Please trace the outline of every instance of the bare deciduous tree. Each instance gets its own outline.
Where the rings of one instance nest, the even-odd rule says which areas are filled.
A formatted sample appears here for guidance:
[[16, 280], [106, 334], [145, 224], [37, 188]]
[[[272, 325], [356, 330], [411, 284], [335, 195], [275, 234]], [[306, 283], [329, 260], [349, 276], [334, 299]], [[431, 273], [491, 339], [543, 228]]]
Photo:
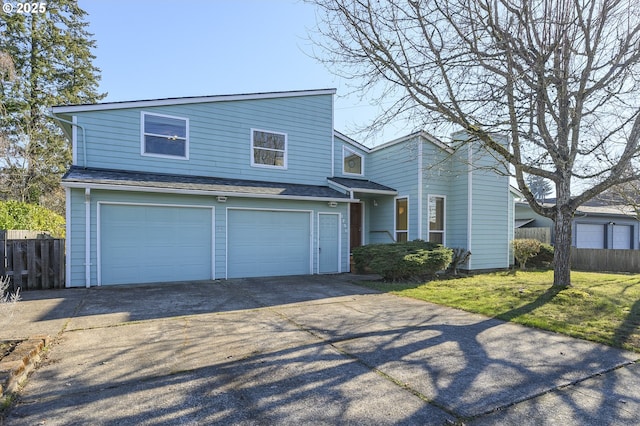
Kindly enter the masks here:
[[[402, 116], [421, 126], [456, 125], [471, 135], [465, 143], [479, 144], [510, 167], [522, 192], [535, 212], [554, 220], [555, 227], [554, 286], [570, 286], [571, 221], [577, 207], [608, 188], [638, 176], [620, 173], [636, 167], [640, 135], [640, 98], [638, 88], [640, 76], [640, 10], [634, 0], [307, 0], [318, 7], [318, 27], [313, 39], [322, 50], [316, 56], [338, 74], [347, 77], [361, 90], [378, 96], [378, 100], [395, 99], [375, 124], [383, 125]], [[537, 201], [525, 182], [526, 173], [548, 179], [555, 187], [557, 202], [553, 207], [543, 206]], [[510, 145], [506, 147], [496, 141], [499, 134], [510, 136]]]

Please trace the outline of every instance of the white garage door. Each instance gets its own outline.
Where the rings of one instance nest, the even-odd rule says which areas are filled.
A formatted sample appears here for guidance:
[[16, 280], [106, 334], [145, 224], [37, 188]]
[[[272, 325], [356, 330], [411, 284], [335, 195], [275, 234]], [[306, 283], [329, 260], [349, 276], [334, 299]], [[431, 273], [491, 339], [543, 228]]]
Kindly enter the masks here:
[[575, 246], [578, 248], [591, 248], [600, 249], [604, 248], [604, 236], [605, 226], [601, 224], [576, 224], [576, 242]]
[[612, 225], [613, 241], [613, 249], [631, 249], [631, 226], [627, 225]]
[[311, 216], [310, 212], [289, 211], [242, 210], [228, 209], [227, 255], [227, 274], [228, 278], [308, 274], [311, 274]]
[[99, 204], [100, 264], [101, 284], [111, 284], [161, 282], [212, 279], [212, 209], [194, 207], [138, 205]]

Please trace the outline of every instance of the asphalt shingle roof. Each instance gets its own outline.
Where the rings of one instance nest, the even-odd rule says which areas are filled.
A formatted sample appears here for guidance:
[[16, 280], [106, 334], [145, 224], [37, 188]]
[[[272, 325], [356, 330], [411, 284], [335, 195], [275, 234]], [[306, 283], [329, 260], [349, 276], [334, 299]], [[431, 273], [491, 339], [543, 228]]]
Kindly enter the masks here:
[[394, 192], [398, 192], [394, 189], [374, 182], [367, 180], [350, 178], [332, 177], [328, 180], [355, 191], [359, 189], [366, 190], [387, 191]]
[[327, 186], [321, 186], [285, 183], [211, 177], [139, 172], [120, 170], [92, 168], [83, 168], [74, 166], [63, 176], [62, 183], [85, 183], [110, 185], [135, 186], [149, 188], [155, 188], [208, 191], [214, 194], [219, 193], [245, 195], [256, 195], [323, 198], [340, 199], [338, 198], [348, 199], [349, 196]]

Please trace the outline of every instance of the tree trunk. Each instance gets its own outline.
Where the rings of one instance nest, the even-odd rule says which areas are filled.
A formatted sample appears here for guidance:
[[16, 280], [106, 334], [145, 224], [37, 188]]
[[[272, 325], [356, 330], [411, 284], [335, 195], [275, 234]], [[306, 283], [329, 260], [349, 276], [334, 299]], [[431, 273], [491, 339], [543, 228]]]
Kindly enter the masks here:
[[560, 207], [557, 212], [557, 215], [554, 222], [555, 234], [554, 267], [554, 279], [553, 286], [564, 288], [571, 286], [570, 270], [571, 264], [571, 248], [572, 222], [573, 212], [568, 211]]

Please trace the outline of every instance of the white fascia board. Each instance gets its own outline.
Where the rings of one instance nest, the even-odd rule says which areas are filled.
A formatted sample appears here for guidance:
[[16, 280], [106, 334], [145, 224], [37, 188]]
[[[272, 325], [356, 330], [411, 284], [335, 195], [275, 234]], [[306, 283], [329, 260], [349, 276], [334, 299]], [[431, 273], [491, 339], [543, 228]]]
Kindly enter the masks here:
[[334, 130], [334, 135], [336, 136], [344, 142], [345, 142], [357, 148], [366, 152], [371, 152], [372, 148], [366, 146], [360, 143], [340, 132], [336, 130]]
[[228, 192], [222, 191], [194, 190], [172, 188], [152, 187], [129, 185], [120, 185], [74, 182], [62, 182], [62, 186], [66, 188], [85, 188], [107, 190], [135, 192], [169, 193], [172, 194], [196, 195], [219, 196], [223, 196], [237, 198], [281, 199], [286, 200], [313, 201], [348, 203], [359, 202], [359, 199], [341, 198], [294, 196], [247, 193]]
[[203, 103], [223, 102], [245, 100], [270, 99], [290, 97], [312, 96], [319, 95], [334, 95], [337, 89], [321, 89], [317, 90], [311, 90], [257, 93], [248, 94], [226, 95], [192, 97], [129, 101], [80, 105], [56, 106], [50, 108], [53, 114], [108, 110], [132, 108], [144, 108], [162, 106], [179, 105]]
[[394, 195], [392, 196], [398, 195], [398, 191], [381, 190], [362, 188], [357, 188], [353, 187], [355, 188], [350, 188], [350, 191], [363, 193], [368, 194], [390, 195]]
[[453, 155], [454, 150], [443, 142], [438, 139], [432, 135], [424, 131], [420, 131], [399, 138], [375, 147], [371, 149], [371, 153], [380, 150], [385, 149], [391, 146], [413, 139], [417, 137], [421, 137], [434, 145], [447, 152]]

